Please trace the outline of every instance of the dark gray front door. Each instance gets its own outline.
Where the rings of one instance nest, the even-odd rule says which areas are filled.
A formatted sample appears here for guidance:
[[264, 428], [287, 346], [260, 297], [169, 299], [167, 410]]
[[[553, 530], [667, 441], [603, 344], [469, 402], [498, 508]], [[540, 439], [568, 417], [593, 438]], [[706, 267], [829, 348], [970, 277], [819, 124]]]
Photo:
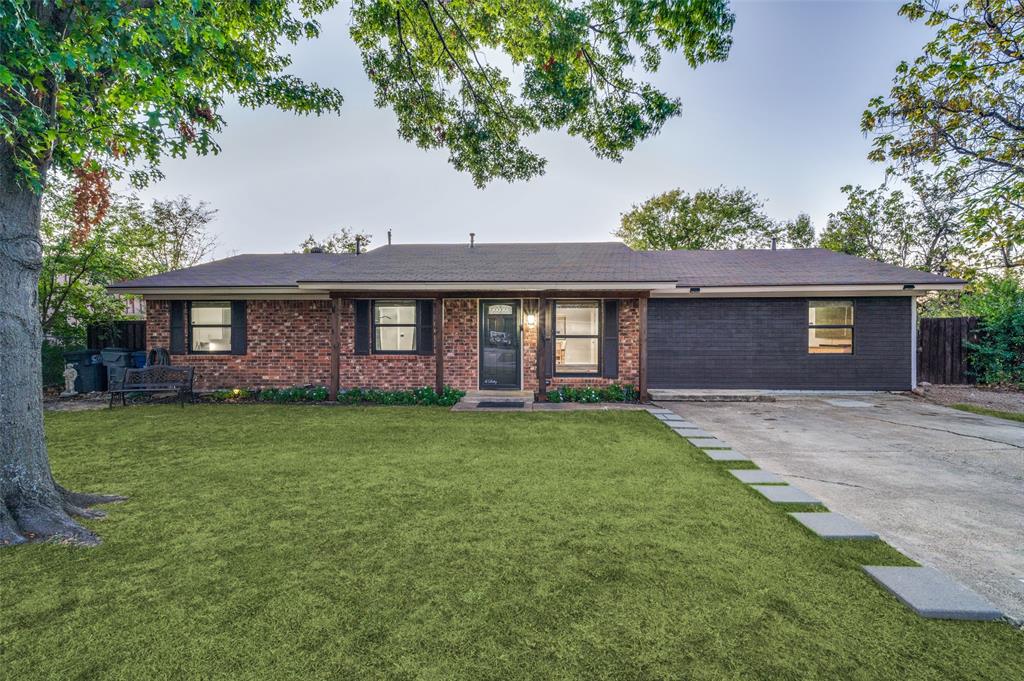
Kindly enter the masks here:
[[480, 320], [480, 389], [509, 389], [518, 390], [520, 386], [520, 365], [521, 359], [519, 319], [519, 301], [481, 301]]

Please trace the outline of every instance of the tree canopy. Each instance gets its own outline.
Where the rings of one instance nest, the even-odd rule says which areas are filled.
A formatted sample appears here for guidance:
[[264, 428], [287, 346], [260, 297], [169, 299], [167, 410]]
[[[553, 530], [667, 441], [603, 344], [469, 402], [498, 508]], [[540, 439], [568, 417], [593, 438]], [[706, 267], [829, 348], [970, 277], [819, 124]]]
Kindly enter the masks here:
[[108, 293], [105, 287], [118, 281], [156, 273], [143, 254], [154, 246], [156, 238], [141, 203], [133, 196], [112, 195], [105, 217], [87, 234], [79, 239], [79, 227], [75, 215], [75, 198], [69, 181], [58, 177], [50, 179], [44, 197], [44, 209], [41, 224], [43, 255], [38, 291], [38, 304], [42, 329], [47, 335], [61, 339], [65, 343], [85, 343], [85, 326], [91, 323], [118, 319], [124, 315], [124, 302]]
[[771, 245], [773, 237], [779, 246], [805, 247], [811, 245], [814, 233], [808, 215], [803, 215], [788, 223], [776, 223], [763, 212], [763, 202], [753, 193], [743, 188], [730, 190], [720, 187], [698, 191], [691, 195], [679, 188], [659, 194], [632, 208], [621, 216], [620, 227], [613, 234], [632, 248], [645, 250], [765, 248]]
[[144, 215], [153, 236], [151, 246], [138, 254], [148, 268], [156, 272], [164, 272], [196, 265], [210, 258], [217, 244], [216, 238], [209, 231], [208, 227], [218, 212], [203, 201], [195, 202], [188, 196], [179, 196], [172, 199], [154, 199]]
[[937, 32], [916, 60], [899, 64], [889, 96], [872, 99], [862, 118], [862, 130], [875, 135], [871, 159], [891, 162], [893, 170], [905, 178], [930, 173], [960, 200], [965, 237], [983, 249], [998, 252], [1007, 268], [1024, 266], [1024, 87], [1024, 4], [1017, 0], [966, 0], [955, 5], [934, 0], [914, 0], [903, 5], [899, 13], [912, 20], [923, 20]]
[[[733, 19], [725, 0], [683, 0], [671, 3], [630, 0], [546, 1], [528, 0], [510, 5], [466, 0], [355, 0], [350, 32], [362, 52], [365, 69], [375, 88], [377, 105], [394, 108], [402, 137], [426, 148], [448, 148], [453, 166], [470, 173], [479, 186], [494, 178], [525, 179], [543, 172], [544, 160], [524, 146], [524, 138], [541, 129], [564, 129], [587, 140], [597, 155], [615, 159], [680, 113], [680, 102], [633, 75], [657, 71], [666, 52], [680, 52], [691, 66], [727, 58]], [[214, 152], [226, 96], [252, 107], [269, 105], [306, 115], [339, 112], [343, 99], [339, 91], [300, 80], [287, 72], [292, 62], [280, 45], [318, 36], [317, 15], [335, 5], [335, 0], [216, 2], [209, 0], [55, 0], [0, 0], [0, 87], [0, 138], [13, 152], [18, 169], [39, 188], [49, 162], [69, 172], [88, 164], [110, 170], [126, 169], [138, 183], [159, 175], [159, 157]], [[523, 75], [518, 84], [506, 63]]]

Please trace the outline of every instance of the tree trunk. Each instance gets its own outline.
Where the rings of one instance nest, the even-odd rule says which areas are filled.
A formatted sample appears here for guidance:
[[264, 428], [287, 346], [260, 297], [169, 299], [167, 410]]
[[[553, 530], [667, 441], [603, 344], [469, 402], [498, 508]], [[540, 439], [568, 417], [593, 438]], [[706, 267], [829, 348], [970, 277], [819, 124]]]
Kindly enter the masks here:
[[51, 474], [43, 432], [41, 354], [42, 334], [37, 306], [38, 278], [42, 261], [40, 226], [41, 197], [32, 190], [18, 183], [10, 147], [0, 142], [0, 301], [0, 405], [0, 546], [53, 539], [91, 545], [99, 542], [96, 536], [73, 520], [70, 516], [99, 517], [102, 513], [86, 510], [89, 505], [123, 499], [96, 495], [82, 495], [69, 492], [55, 483]]

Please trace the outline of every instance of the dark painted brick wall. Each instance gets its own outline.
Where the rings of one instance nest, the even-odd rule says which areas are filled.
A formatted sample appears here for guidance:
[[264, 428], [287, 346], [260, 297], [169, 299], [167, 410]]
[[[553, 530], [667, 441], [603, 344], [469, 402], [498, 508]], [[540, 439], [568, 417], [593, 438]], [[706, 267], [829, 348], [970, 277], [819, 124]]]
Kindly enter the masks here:
[[812, 355], [807, 352], [807, 299], [785, 298], [650, 300], [648, 310], [648, 371], [650, 388], [723, 388], [909, 390], [911, 379], [911, 297], [874, 297], [855, 299], [854, 353], [850, 355]]

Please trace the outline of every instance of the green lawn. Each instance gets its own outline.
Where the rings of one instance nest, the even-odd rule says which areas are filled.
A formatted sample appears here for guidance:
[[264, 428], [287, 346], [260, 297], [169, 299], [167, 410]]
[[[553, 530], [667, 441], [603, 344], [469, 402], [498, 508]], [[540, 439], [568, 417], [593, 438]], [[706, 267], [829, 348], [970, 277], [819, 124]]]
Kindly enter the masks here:
[[47, 429], [55, 475], [74, 489], [127, 493], [132, 500], [110, 508], [110, 518], [92, 524], [105, 539], [98, 549], [39, 544], [0, 551], [0, 677], [7, 679], [336, 679], [355, 678], [884, 679], [1023, 678], [1024, 636], [1006, 624], [921, 620], [880, 589], [857, 568], [861, 563], [909, 563], [882, 543], [827, 543], [813, 536], [644, 413], [455, 414], [436, 409], [197, 405], [148, 407], [47, 415]]
[[953, 408], [981, 415], [985, 415], [1010, 420], [1024, 422], [1024, 413], [1011, 412], [1007, 412], [969, 404], [954, 404]]

